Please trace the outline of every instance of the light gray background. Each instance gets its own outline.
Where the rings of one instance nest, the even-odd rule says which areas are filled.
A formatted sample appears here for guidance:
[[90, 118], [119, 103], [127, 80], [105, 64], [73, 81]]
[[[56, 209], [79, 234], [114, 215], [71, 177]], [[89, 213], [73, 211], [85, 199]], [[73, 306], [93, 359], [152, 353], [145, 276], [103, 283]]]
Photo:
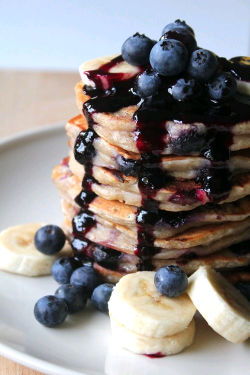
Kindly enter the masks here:
[[83, 61], [102, 55], [106, 55], [119, 52], [122, 44], [125, 39], [137, 31], [158, 40], [164, 26], [178, 18], [184, 20], [194, 28], [198, 45], [211, 50], [221, 56], [230, 57], [250, 54], [250, 0], [153, 0], [149, 1], [143, 0], [50, 0], [0, 0], [0, 67], [33, 69], [71, 70], [76, 71]]

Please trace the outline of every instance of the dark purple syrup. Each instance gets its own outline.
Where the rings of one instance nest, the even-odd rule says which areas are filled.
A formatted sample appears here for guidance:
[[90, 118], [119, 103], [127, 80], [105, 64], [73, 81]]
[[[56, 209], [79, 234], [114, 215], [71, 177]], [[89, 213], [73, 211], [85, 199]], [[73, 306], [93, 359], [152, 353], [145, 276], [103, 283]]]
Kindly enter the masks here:
[[[161, 250], [154, 247], [154, 238], [153, 231], [148, 223], [153, 222], [159, 215], [158, 205], [155, 199], [157, 192], [171, 180], [161, 168], [161, 155], [164, 151], [168, 139], [175, 155], [189, 155], [195, 153], [203, 156], [210, 161], [210, 167], [200, 171], [197, 181], [187, 190], [178, 188], [171, 200], [179, 204], [191, 204], [201, 199], [199, 190], [204, 191], [211, 202], [218, 202], [224, 199], [230, 194], [231, 186], [231, 174], [228, 167], [230, 153], [229, 149], [233, 142], [232, 128], [236, 123], [250, 120], [250, 106], [236, 98], [226, 103], [218, 104], [204, 97], [197, 100], [182, 102], [177, 101], [167, 92], [166, 87], [171, 88], [175, 77], [170, 80], [164, 78], [165, 91], [153, 97], [147, 98], [142, 102], [133, 117], [136, 126], [135, 133], [136, 145], [141, 157], [134, 164], [130, 161], [130, 166], [126, 169], [126, 160], [121, 160], [120, 162], [127, 171], [131, 170], [131, 175], [138, 175], [138, 184], [141, 195], [141, 206], [138, 210], [137, 221], [138, 244], [135, 250], [135, 254], [146, 259]], [[97, 70], [89, 72], [89, 78], [96, 83], [96, 89], [89, 87], [84, 87], [84, 93], [92, 97], [83, 105], [83, 111], [88, 121], [89, 131], [93, 131], [93, 114], [99, 112], [110, 113], [115, 112], [124, 107], [138, 104], [141, 100], [131, 89], [135, 78], [126, 80], [123, 74], [112, 74], [108, 71], [123, 59], [119, 57], [104, 65]], [[86, 148], [88, 169], [83, 182], [83, 191], [88, 192], [92, 190], [93, 179], [92, 174], [92, 161], [93, 155], [90, 142]], [[165, 126], [166, 121], [171, 121], [181, 124], [194, 124], [192, 131], [182, 131], [177, 138], [170, 137]], [[83, 236], [93, 226], [94, 220], [89, 219], [86, 223], [78, 223], [79, 220], [73, 220], [73, 227], [78, 233], [77, 224]], [[200, 122], [206, 125], [206, 131], [201, 134], [197, 131], [195, 124]], [[146, 221], [141, 223], [142, 210], [147, 211]], [[87, 207], [94, 195], [91, 195], [82, 206]], [[224, 65], [225, 61], [221, 60], [219, 64]], [[81, 196], [77, 201], [81, 204]], [[81, 193], [85, 201], [84, 193]]]
[[239, 57], [230, 58], [232, 59], [228, 60], [224, 58], [219, 58], [219, 63], [224, 71], [229, 71], [239, 80], [243, 81], [250, 82], [250, 72], [249, 57], [237, 56]]

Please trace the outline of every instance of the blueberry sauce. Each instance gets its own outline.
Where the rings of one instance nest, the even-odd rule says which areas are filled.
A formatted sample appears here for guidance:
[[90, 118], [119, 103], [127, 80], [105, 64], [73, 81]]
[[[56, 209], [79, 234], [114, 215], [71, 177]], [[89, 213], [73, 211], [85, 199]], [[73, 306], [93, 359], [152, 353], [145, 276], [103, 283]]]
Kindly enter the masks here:
[[[176, 78], [164, 79], [165, 91], [144, 100], [140, 103], [140, 98], [131, 90], [135, 78], [127, 79], [122, 73], [114, 74], [110, 73], [110, 69], [123, 60], [121, 55], [95, 71], [88, 72], [89, 79], [95, 82], [96, 88], [85, 86], [83, 90], [91, 98], [83, 105], [83, 111], [89, 126], [88, 133], [81, 138], [79, 147], [75, 147], [76, 156], [84, 163], [86, 171], [83, 183], [83, 190], [75, 200], [84, 210], [73, 219], [73, 227], [74, 233], [84, 235], [96, 224], [92, 214], [86, 209], [96, 195], [92, 192], [93, 177], [92, 172], [92, 161], [95, 152], [92, 144], [95, 138], [93, 114], [98, 112], [113, 113], [124, 107], [139, 105], [133, 116], [136, 127], [134, 132], [137, 148], [140, 154], [140, 160], [134, 161], [122, 157], [117, 161], [125, 175], [138, 176], [138, 185], [141, 196], [141, 205], [137, 213], [137, 246], [135, 250], [135, 255], [147, 259], [161, 250], [154, 247], [154, 235], [149, 223], [159, 220], [159, 211], [158, 204], [155, 199], [159, 190], [173, 181], [161, 167], [161, 157], [168, 143], [172, 148], [172, 154], [181, 155], [199, 154], [210, 161], [210, 167], [199, 171], [196, 181], [189, 183], [179, 184], [171, 199], [172, 203], [185, 204], [192, 204], [199, 200], [217, 203], [227, 198], [231, 190], [231, 174], [229, 170], [230, 148], [233, 142], [232, 128], [236, 123], [250, 120], [250, 106], [236, 98], [222, 104], [215, 103], [204, 96], [200, 98], [184, 102], [175, 101], [165, 88], [171, 88]], [[170, 136], [166, 128], [166, 121], [170, 121], [180, 124], [193, 124], [192, 130], [188, 131], [183, 130], [176, 138]], [[203, 123], [206, 128], [204, 133], [200, 134], [197, 130], [196, 123]], [[179, 213], [173, 221], [185, 222], [185, 214]], [[166, 212], [165, 216], [169, 216], [169, 223], [175, 214]], [[220, 65], [226, 64], [224, 60], [220, 60]], [[81, 155], [77, 154], [78, 148]], [[208, 199], [203, 199], [205, 194]], [[143, 212], [148, 212], [144, 216]]]
[[228, 71], [232, 73], [235, 77], [236, 79], [247, 82], [250, 82], [250, 72], [249, 57], [237, 56], [239, 57], [230, 58], [232, 59], [228, 60], [224, 58], [219, 58], [219, 63], [224, 71]]
[[162, 358], [166, 356], [167, 355], [164, 355], [160, 352], [156, 352], [158, 353], [148, 354], [143, 354], [146, 356], [152, 359], [157, 358]]

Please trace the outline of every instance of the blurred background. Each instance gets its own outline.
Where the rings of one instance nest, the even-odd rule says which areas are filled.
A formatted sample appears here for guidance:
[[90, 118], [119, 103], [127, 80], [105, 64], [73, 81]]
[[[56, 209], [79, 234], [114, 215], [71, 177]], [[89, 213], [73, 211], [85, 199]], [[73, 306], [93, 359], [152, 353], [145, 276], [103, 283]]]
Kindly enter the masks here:
[[177, 19], [185, 20], [194, 29], [198, 45], [211, 50], [218, 54], [229, 58], [238, 55], [248, 55], [250, 51], [250, 0], [156, 0], [150, 1], [140, 0], [37, 0], [0, 0], [0, 67], [9, 68], [36, 69], [77, 71], [79, 65], [85, 60], [99, 56], [119, 52], [123, 42], [128, 37], [138, 31], [154, 39], [159, 39], [162, 30], [165, 25]]

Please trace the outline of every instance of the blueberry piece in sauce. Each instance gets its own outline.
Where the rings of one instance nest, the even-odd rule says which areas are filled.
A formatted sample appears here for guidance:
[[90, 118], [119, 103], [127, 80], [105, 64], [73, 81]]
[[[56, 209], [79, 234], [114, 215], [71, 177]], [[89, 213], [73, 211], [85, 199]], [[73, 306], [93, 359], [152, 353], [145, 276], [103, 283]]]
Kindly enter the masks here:
[[80, 264], [72, 257], [64, 257], [56, 260], [52, 266], [51, 271], [52, 276], [56, 282], [57, 281], [60, 284], [65, 284], [69, 283], [71, 275], [72, 275], [73, 271], [79, 267], [80, 267]]
[[234, 285], [250, 302], [250, 282], [240, 282]]
[[175, 99], [179, 101], [183, 101], [191, 99], [194, 99], [200, 96], [202, 92], [202, 88], [200, 84], [196, 81], [194, 79], [180, 78], [172, 88], [172, 95]]
[[207, 144], [206, 145], [206, 140], [204, 136], [205, 135], [199, 134], [194, 130], [190, 130], [192, 131], [184, 132], [177, 138], [171, 138], [171, 145], [173, 149], [173, 153], [177, 155], [189, 155], [195, 152], [200, 152]]
[[182, 22], [179, 18], [172, 23], [169, 24], [165, 26], [162, 32], [162, 35], [166, 33], [168, 31], [177, 28], [183, 28], [189, 30], [194, 36], [194, 30], [183, 20]]
[[103, 313], [108, 314], [109, 310], [108, 309], [108, 303], [112, 293], [114, 286], [115, 285], [108, 283], [107, 283], [99, 285], [97, 288], [94, 289], [91, 299], [94, 305], [99, 311]]
[[147, 65], [149, 62], [149, 55], [152, 48], [155, 42], [150, 39], [143, 34], [139, 34], [138, 32], [134, 34], [134, 35], [130, 37], [123, 43], [121, 52], [123, 57], [125, 61], [132, 65], [136, 66], [140, 66]]
[[191, 55], [189, 63], [187, 69], [188, 72], [191, 77], [203, 83], [207, 82], [215, 73], [217, 70], [219, 65], [218, 62], [216, 55], [212, 52], [208, 50], [202, 49], [196, 49]]
[[136, 177], [138, 173], [139, 167], [139, 162], [133, 159], [129, 159], [122, 157], [124, 156], [119, 155], [117, 158], [117, 162], [119, 170], [126, 176], [132, 176]]
[[41, 324], [47, 327], [54, 327], [63, 323], [67, 317], [68, 313], [68, 308], [66, 302], [62, 299], [52, 295], [48, 295], [39, 299], [36, 303], [34, 309], [34, 315], [37, 321]]
[[160, 293], [169, 297], [176, 297], [184, 293], [188, 285], [188, 280], [187, 276], [183, 270], [178, 266], [171, 265], [160, 268], [155, 275], [154, 281], [156, 288]]
[[112, 270], [117, 268], [119, 258], [121, 254], [121, 252], [99, 245], [96, 245], [93, 251], [93, 257], [95, 261], [96, 262], [100, 265], [104, 267]]
[[55, 295], [57, 297], [63, 299], [66, 303], [68, 308], [68, 312], [70, 313], [74, 313], [80, 311], [86, 306], [87, 300], [87, 295], [83, 288], [80, 286], [72, 284], [66, 284], [61, 286], [56, 290]]
[[94, 268], [90, 267], [80, 267], [74, 271], [70, 279], [70, 284], [75, 284], [82, 287], [86, 290], [88, 297], [90, 297], [94, 289], [101, 284], [101, 279], [99, 275], [95, 270]]
[[194, 36], [188, 29], [184, 28], [174, 28], [164, 33], [160, 39], [161, 40], [170, 39], [174, 39], [179, 41], [184, 44], [184, 45], [189, 53], [189, 54], [193, 52], [197, 47], [197, 43], [195, 38]]
[[85, 131], [81, 131], [76, 139], [74, 147], [74, 155], [77, 162], [83, 165], [84, 165], [90, 161], [95, 155], [95, 149], [93, 145], [93, 142], [97, 135], [92, 129], [89, 129]]
[[155, 44], [150, 53], [150, 62], [153, 69], [158, 73], [164, 76], [173, 76], [183, 72], [187, 64], [188, 58], [188, 53], [186, 47], [182, 43], [177, 40], [171, 39], [166, 40], [161, 40], [156, 44]]
[[87, 233], [96, 223], [94, 216], [90, 211], [86, 210], [82, 211], [78, 214], [74, 216], [72, 224], [73, 224], [73, 228], [74, 232], [77, 232], [82, 234], [83, 235]]
[[214, 100], [221, 101], [225, 101], [230, 99], [233, 98], [236, 93], [237, 89], [237, 84], [235, 79], [232, 75], [232, 74], [225, 72], [220, 72], [215, 75], [207, 84], [208, 92], [209, 97]]
[[34, 243], [37, 250], [46, 255], [52, 255], [57, 253], [62, 249], [64, 245], [66, 240], [66, 236], [61, 228], [55, 225], [48, 225], [41, 227], [36, 233], [34, 239]]
[[147, 69], [137, 77], [134, 87], [134, 90], [136, 94], [142, 98], [143, 98], [157, 94], [161, 86], [161, 79], [159, 75], [151, 69]]

